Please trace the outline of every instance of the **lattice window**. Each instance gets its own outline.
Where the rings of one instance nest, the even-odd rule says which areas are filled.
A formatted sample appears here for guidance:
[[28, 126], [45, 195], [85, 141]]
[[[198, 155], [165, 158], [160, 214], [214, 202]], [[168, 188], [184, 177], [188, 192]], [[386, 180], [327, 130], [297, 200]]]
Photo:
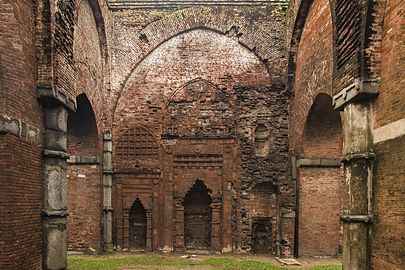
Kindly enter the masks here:
[[117, 145], [116, 150], [116, 155], [118, 159], [123, 160], [131, 160], [154, 159], [159, 159], [159, 148], [157, 143], [155, 139], [151, 133], [145, 129], [141, 127], [136, 127], [126, 131], [121, 137]]

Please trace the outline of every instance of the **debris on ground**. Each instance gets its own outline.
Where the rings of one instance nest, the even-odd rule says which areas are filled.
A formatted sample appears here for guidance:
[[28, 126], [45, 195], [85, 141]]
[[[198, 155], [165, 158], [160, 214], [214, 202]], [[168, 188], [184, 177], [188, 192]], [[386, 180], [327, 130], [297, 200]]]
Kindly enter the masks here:
[[283, 259], [281, 258], [275, 258], [282, 266], [287, 265], [289, 266], [294, 265], [301, 266], [301, 262], [300, 264], [296, 259], [288, 258]]

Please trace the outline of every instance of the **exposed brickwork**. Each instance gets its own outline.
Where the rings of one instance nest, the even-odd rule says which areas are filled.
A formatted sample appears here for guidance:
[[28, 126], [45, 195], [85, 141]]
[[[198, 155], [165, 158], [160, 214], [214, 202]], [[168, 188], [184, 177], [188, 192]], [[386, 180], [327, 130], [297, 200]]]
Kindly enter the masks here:
[[342, 157], [343, 139], [343, 135], [341, 119], [339, 113], [332, 108], [332, 100], [330, 96], [322, 93], [316, 97], [310, 111], [306, 122], [304, 138], [303, 139], [301, 154], [301, 158], [334, 158], [339, 159]]
[[[50, 107], [50, 100], [41, 98], [42, 107], [38, 104], [37, 92], [44, 84], [64, 91], [72, 101], [78, 97], [78, 111], [70, 114], [68, 126], [68, 154], [72, 155], [68, 165], [68, 248], [100, 251], [103, 243], [103, 184], [101, 134], [111, 130], [113, 138], [113, 172], [104, 163], [105, 174], [113, 173], [114, 244], [122, 248], [141, 247], [150, 250], [182, 250], [186, 248], [201, 248], [223, 251], [253, 252], [292, 257], [296, 246], [301, 256], [335, 256], [339, 253], [340, 235], [341, 170], [337, 167], [301, 166], [291, 175], [291, 156], [303, 159], [340, 158], [342, 151], [340, 114], [331, 109], [330, 97], [358, 78], [366, 81], [365, 87], [379, 87], [379, 94], [373, 102], [374, 129], [404, 118], [405, 106], [402, 87], [405, 78], [403, 61], [404, 47], [403, 16], [405, 4], [400, 0], [350, 1], [291, 1], [287, 18], [283, 7], [256, 2], [250, 6], [240, 2], [227, 2], [221, 7], [210, 1], [188, 2], [183, 6], [175, 1], [145, 1], [142, 10], [133, 5], [108, 8], [107, 1], [91, 0], [63, 1], [0, 1], [0, 122], [0, 158], [2, 183], [0, 187], [0, 269], [40, 269], [46, 241], [41, 225], [41, 180], [53, 178], [41, 175], [41, 167], [46, 166], [45, 155], [55, 155], [63, 163], [63, 153], [42, 151], [41, 140], [52, 149], [64, 149], [63, 116], [47, 124], [48, 134], [58, 134], [59, 142], [41, 135], [44, 123], [42, 108]], [[404, 136], [375, 145], [373, 214], [375, 218], [372, 228], [372, 263], [374, 269], [399, 269], [404, 263], [404, 211], [403, 158]], [[143, 241], [133, 242], [139, 227]], [[135, 201], [138, 206], [138, 216], [131, 212]], [[290, 51], [289, 64], [285, 56], [286, 50]], [[205, 204], [195, 203], [204, 196]], [[86, 96], [86, 105], [79, 99]]]
[[[299, 224], [298, 228], [299, 242], [299, 256], [332, 256], [337, 257], [339, 252], [340, 236], [340, 226], [339, 215], [341, 211], [342, 182], [343, 176], [339, 168], [316, 168], [299, 167]], [[339, 113], [333, 110], [331, 97], [325, 94], [320, 94], [314, 101], [307, 120], [301, 154], [301, 158], [330, 158], [340, 159], [342, 155], [342, 128]]]
[[339, 216], [341, 212], [341, 207], [342, 173], [339, 168], [314, 168], [304, 167], [299, 170], [300, 186], [299, 225], [299, 256], [330, 256], [337, 257], [339, 252], [339, 243], [340, 225]]
[[[296, 63], [289, 63], [291, 72], [295, 72], [294, 77], [290, 78], [294, 96], [290, 108], [290, 151], [300, 158], [342, 158], [342, 128], [339, 113], [334, 111], [332, 107], [332, 87], [333, 53], [331, 10], [328, 1], [312, 1], [305, 17], [296, 5], [290, 9], [290, 13], [294, 14], [298, 13], [296, 20], [305, 20], [305, 24], [294, 31], [303, 31], [299, 33], [293, 33], [293, 39], [301, 35], [299, 40], [293, 40], [292, 46], [297, 46]], [[297, 225], [298, 235], [298, 256], [338, 256], [340, 240], [340, 228], [339, 215], [341, 211], [341, 185], [342, 173], [338, 168], [300, 167], [298, 171], [299, 204]]]
[[405, 3], [401, 1], [388, 0], [385, 12], [385, 17], [382, 36], [381, 69], [381, 84], [380, 93], [374, 104], [375, 114], [375, 120], [374, 124], [375, 128], [382, 126], [405, 117], [405, 100], [403, 97], [403, 87], [405, 80], [405, 64], [403, 58], [403, 53], [405, 50], [405, 46], [402, 42], [404, 38], [403, 19], [403, 13], [405, 9]]
[[[258, 183], [267, 182], [275, 186], [278, 203], [277, 207], [279, 217], [282, 221], [285, 214], [290, 213], [295, 209], [294, 200], [294, 189], [290, 181], [289, 174], [290, 170], [289, 166], [287, 140], [287, 113], [285, 105], [289, 101], [282, 85], [274, 85], [270, 88], [262, 88], [242, 87], [236, 89], [237, 107], [239, 112], [238, 119], [238, 133], [241, 146], [241, 158], [240, 162], [241, 170], [240, 192], [242, 200], [239, 211], [241, 213], [237, 220], [240, 220], [238, 232], [241, 235], [240, 242], [242, 249], [250, 250], [251, 224], [253, 218], [258, 217], [249, 204], [249, 195]], [[269, 130], [269, 137], [270, 147], [267, 155], [263, 157], [255, 155], [255, 143], [253, 131], [259, 124], [263, 124], [267, 126]], [[282, 238], [287, 237], [292, 237], [293, 234], [286, 233], [286, 235], [281, 235]], [[275, 217], [267, 215], [263, 217]]]
[[41, 268], [42, 239], [41, 222], [41, 148], [38, 144], [38, 140], [31, 142], [26, 141], [30, 136], [24, 133], [28, 127], [40, 131], [42, 127], [42, 113], [36, 98], [35, 76], [36, 72], [34, 46], [33, 47], [34, 37], [33, 8], [30, 1], [0, 1], [0, 112], [8, 117], [19, 120], [19, 134], [0, 134], [1, 155], [0, 160], [1, 167], [0, 202], [0, 269], [18, 269]]
[[317, 0], [311, 5], [302, 34], [298, 49], [296, 68], [294, 80], [294, 97], [290, 106], [290, 149], [295, 154], [299, 156], [304, 128], [309, 110], [317, 94], [322, 92], [332, 95], [332, 75], [333, 61], [332, 30], [331, 13], [328, 0]]
[[103, 84], [104, 80], [103, 65], [103, 53], [102, 36], [100, 39], [100, 34], [98, 31], [94, 14], [88, 1], [81, 1], [77, 11], [77, 21], [74, 34], [74, 57], [77, 79], [75, 83], [75, 97], [83, 93], [85, 93], [92, 105], [97, 121], [98, 128], [101, 129], [102, 125], [101, 121], [102, 117], [102, 111], [101, 107], [103, 104]]
[[35, 76], [36, 72], [35, 63], [35, 53], [33, 45], [34, 38], [33, 27], [33, 15], [32, 7], [27, 1], [1, 1], [0, 4], [0, 36], [0, 61], [2, 81], [0, 97], [1, 97], [0, 106], [0, 111], [27, 123], [40, 127], [42, 125], [41, 120], [41, 112], [36, 97]]
[[[377, 157], [374, 166], [375, 177], [374, 182], [374, 208], [376, 219], [373, 225], [372, 264], [373, 269], [400, 269], [404, 264], [404, 241], [405, 229], [403, 225], [405, 193], [403, 182], [404, 168], [403, 150], [405, 146], [404, 136], [377, 144], [374, 149]], [[403, 1], [388, 0], [384, 9], [374, 16], [379, 17], [384, 17], [384, 22], [382, 26], [381, 53], [381, 82], [380, 93], [374, 104], [374, 128], [380, 127], [405, 117], [403, 90], [404, 76], [404, 62], [402, 56], [405, 50], [402, 40], [404, 36], [403, 24], [403, 12], [405, 8]]]
[[20, 141], [19, 139], [12, 135], [7, 135], [0, 135], [0, 147], [2, 169], [1, 171], [2, 183], [0, 191], [0, 231], [1, 235], [0, 248], [0, 269], [41, 269], [42, 236], [41, 227], [41, 149], [36, 145]]
[[[181, 33], [197, 28], [206, 28], [232, 37], [257, 54], [265, 62], [270, 70], [270, 76], [278, 80], [285, 70], [274, 68], [283, 64], [285, 52], [278, 41], [283, 40], [283, 16], [275, 9], [271, 7], [228, 8], [214, 7], [196, 7], [174, 11], [161, 9], [144, 11], [134, 10], [126, 10], [114, 13], [114, 40], [115, 48], [112, 57], [112, 79], [113, 100], [112, 109], [116, 106], [115, 102], [122, 94], [122, 88], [128, 87], [129, 78], [143, 58], [147, 56], [160, 44]], [[275, 55], [282, 55], [281, 59]]]
[[71, 112], [68, 119], [68, 152], [76, 162], [68, 164], [67, 172], [68, 178], [68, 207], [70, 214], [67, 222], [69, 249], [82, 250], [87, 252], [93, 250], [101, 251], [102, 196], [102, 192], [100, 156], [100, 136], [98, 133], [95, 116], [90, 103], [85, 94], [80, 94], [77, 99], [77, 103], [78, 107], [76, 112]]
[[91, 248], [100, 252], [101, 248], [102, 196], [101, 172], [100, 165], [78, 164], [79, 165], [69, 164], [68, 169], [68, 179], [69, 183], [68, 194], [68, 208], [70, 213], [68, 219], [68, 248], [75, 250], [82, 250], [86, 252], [91, 252]]
[[380, 143], [375, 148], [377, 159], [374, 166], [375, 177], [374, 182], [374, 207], [376, 219], [373, 225], [373, 242], [372, 246], [373, 250], [372, 263], [373, 269], [401, 269], [404, 264], [404, 255], [405, 227], [404, 222], [405, 204], [404, 206], [405, 196], [404, 178], [405, 172], [404, 167], [405, 161], [403, 151], [405, 148], [405, 137], [403, 136], [396, 139]]
[[[287, 120], [286, 109], [287, 95], [283, 92], [282, 65], [285, 53], [279, 45], [268, 50], [261, 45], [251, 51], [254, 42], [251, 29], [256, 32], [258, 40], [264, 37], [257, 28], [265, 24], [276, 31], [268, 33], [276, 40], [282, 40], [279, 16], [267, 8], [255, 8], [239, 23], [233, 23], [234, 17], [229, 17], [230, 10], [223, 8], [193, 8], [182, 11], [172, 12], [161, 10], [155, 12], [128, 11], [115, 13], [116, 42], [133, 50], [140, 45], [147, 52], [166, 38], [174, 37], [161, 44], [136, 65], [120, 93], [114, 116], [113, 137], [119, 139], [124, 131], [137, 125], [146, 126], [158, 139], [162, 133], [160, 156], [164, 161], [159, 167], [139, 158], [140, 174], [145, 168], [163, 170], [159, 186], [150, 186], [147, 197], [156, 192], [165, 194], [156, 211], [149, 203], [143, 202], [146, 209], [152, 210], [152, 221], [161, 210], [163, 215], [158, 228], [152, 227], [154, 232], [152, 242], [154, 247], [164, 248], [173, 246], [177, 249], [183, 249], [184, 219], [182, 202], [187, 192], [198, 178], [212, 191], [212, 223], [221, 227], [212, 227], [211, 248], [229, 250], [250, 250], [252, 239], [251, 231], [253, 219], [258, 216], [276, 220], [278, 213], [276, 204], [273, 212], [253, 215], [240, 214], [260, 205], [253, 202], [246, 206], [240, 198], [240, 193], [250, 191], [263, 175], [272, 183], [280, 187], [283, 212], [291, 210], [294, 202], [283, 197], [285, 192], [292, 190], [285, 175], [288, 170], [286, 166], [287, 151], [286, 142]], [[119, 174], [116, 189], [117, 198], [123, 198], [123, 202], [118, 203], [116, 237], [119, 244], [127, 248], [125, 226], [128, 211], [137, 196], [145, 197], [134, 190], [142, 190], [131, 180], [139, 176], [127, 176]], [[239, 167], [239, 144], [232, 138], [236, 136], [244, 141], [241, 145], [245, 162], [254, 156], [254, 130], [259, 123], [267, 125], [270, 132], [269, 140], [271, 147], [265, 152], [265, 158], [254, 158], [249, 166]], [[114, 49], [114, 88], [125, 73], [126, 67], [130, 68], [134, 59], [123, 57], [120, 50]], [[276, 248], [277, 226], [274, 226], [273, 244]], [[141, 52], [134, 51], [131, 57], [142, 57]], [[127, 31], [137, 32], [129, 41]], [[244, 9], [238, 7], [236, 15], [246, 13]], [[152, 17], [160, 20], [144, 26]], [[242, 171], [243, 175], [241, 182], [236, 180]], [[132, 38], [139, 36], [140, 40], [135, 43]], [[239, 119], [235, 121], [235, 112], [239, 112]], [[217, 215], [217, 210], [222, 211], [223, 218]], [[232, 223], [231, 218], [244, 221]], [[114, 167], [121, 168], [118, 161]], [[129, 192], [129, 184], [134, 191]], [[255, 171], [256, 177], [250, 176]], [[275, 42], [269, 39], [268, 44]], [[120, 204], [124, 211], [120, 212]], [[175, 223], [170, 222], [174, 217]]]

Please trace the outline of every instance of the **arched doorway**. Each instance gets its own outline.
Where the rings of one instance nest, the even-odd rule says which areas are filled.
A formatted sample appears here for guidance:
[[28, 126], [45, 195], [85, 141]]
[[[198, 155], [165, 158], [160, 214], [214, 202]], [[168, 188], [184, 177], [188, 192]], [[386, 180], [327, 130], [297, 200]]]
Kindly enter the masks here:
[[136, 199], [133, 204], [130, 210], [129, 217], [129, 245], [130, 249], [146, 249], [147, 231], [147, 224], [146, 211], [139, 199]]
[[100, 188], [100, 184], [102, 180], [102, 168], [100, 163], [101, 149], [101, 139], [99, 135], [94, 110], [87, 96], [84, 93], [77, 96], [77, 111], [69, 113], [67, 126], [68, 136], [68, 153], [70, 156], [68, 160], [67, 172], [68, 182], [68, 203], [69, 215], [67, 219], [68, 243], [68, 248], [72, 250], [101, 250], [102, 210], [102, 193]]
[[342, 145], [342, 125], [339, 113], [332, 108], [332, 99], [329, 95], [321, 93], [315, 99], [308, 115], [299, 162], [298, 181], [299, 188], [297, 196], [299, 199], [298, 218], [298, 242], [299, 256], [330, 256], [337, 257], [339, 254], [339, 248], [341, 240], [341, 228], [340, 217], [342, 206], [342, 183], [343, 177], [341, 167]]
[[203, 182], [198, 179], [194, 185], [187, 194], [184, 200], [184, 240], [186, 249], [211, 249], [211, 225], [212, 213], [210, 203], [211, 205], [212, 200], [209, 194], [209, 191]]

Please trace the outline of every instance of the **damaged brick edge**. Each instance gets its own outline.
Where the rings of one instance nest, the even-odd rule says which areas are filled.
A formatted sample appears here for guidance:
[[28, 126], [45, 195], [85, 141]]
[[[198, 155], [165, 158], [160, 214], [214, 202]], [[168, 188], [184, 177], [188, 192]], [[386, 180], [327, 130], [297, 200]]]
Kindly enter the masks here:
[[342, 110], [348, 103], [359, 100], [371, 98], [379, 94], [379, 82], [371, 80], [359, 80], [357, 79], [351, 84], [333, 96], [333, 102], [332, 106], [333, 106], [335, 110]]
[[18, 119], [4, 114], [0, 114], [0, 134], [11, 134], [19, 138], [24, 141], [40, 145], [42, 141], [42, 134], [39, 128], [33, 125], [28, 124]]
[[87, 156], [81, 155], [79, 156], [70, 156], [68, 160], [67, 161], [68, 164], [72, 164], [79, 165], [77, 164], [90, 165], [96, 165], [101, 164], [101, 160], [100, 156], [96, 155]]
[[76, 111], [77, 107], [76, 100], [68, 95], [66, 91], [62, 88], [56, 85], [52, 84], [48, 84], [39, 83], [37, 86], [38, 99], [45, 104], [50, 105], [59, 105], [59, 104], [64, 106], [68, 109], [72, 111]]

